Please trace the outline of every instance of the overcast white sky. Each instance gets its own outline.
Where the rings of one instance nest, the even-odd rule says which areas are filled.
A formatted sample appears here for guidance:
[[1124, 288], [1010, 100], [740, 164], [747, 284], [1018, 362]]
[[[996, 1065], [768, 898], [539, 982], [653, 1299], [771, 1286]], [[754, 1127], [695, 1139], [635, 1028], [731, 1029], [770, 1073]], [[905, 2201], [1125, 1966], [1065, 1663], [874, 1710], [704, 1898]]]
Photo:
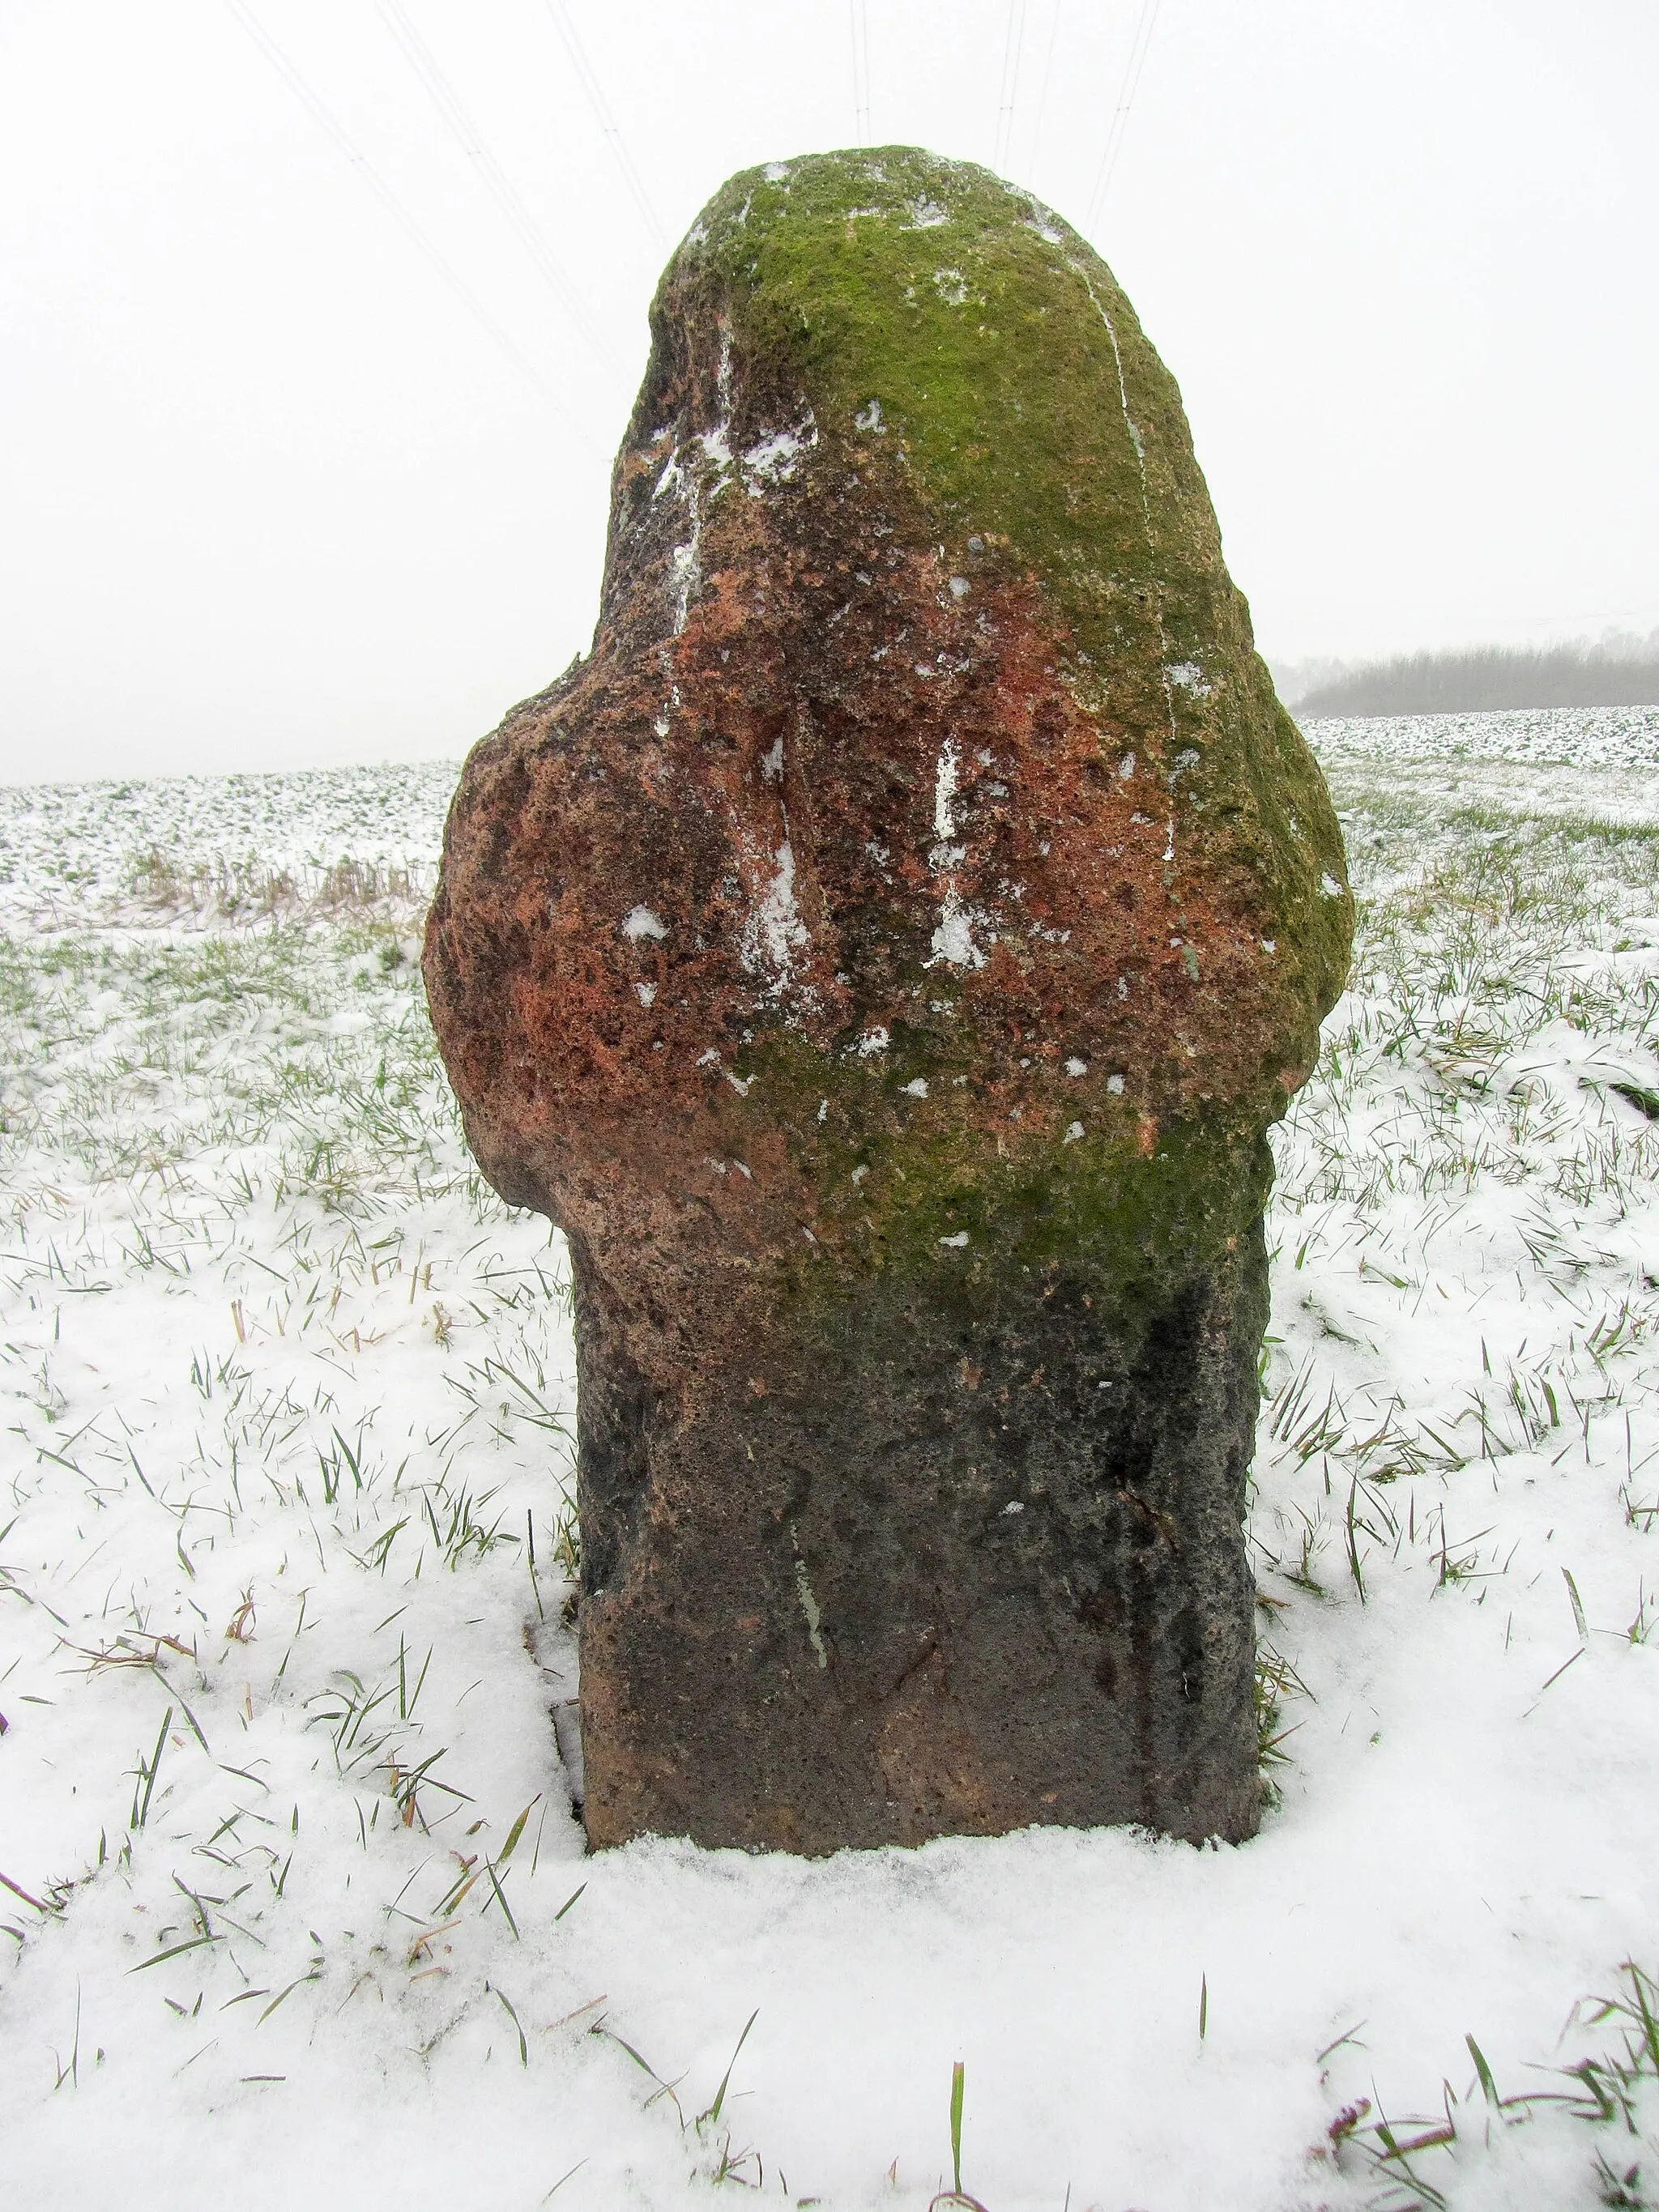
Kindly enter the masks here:
[[[0, 775], [11, 780], [457, 754], [588, 641], [602, 556], [607, 468], [644, 363], [647, 304], [667, 248], [727, 173], [755, 161], [856, 143], [853, 19], [867, 19], [870, 137], [994, 161], [1012, 20], [1018, 52], [1005, 167], [1091, 231], [1182, 387], [1237, 580], [1251, 598], [1262, 648], [1282, 660], [1659, 625], [1659, 289], [1654, 285], [1659, 11], [1651, 0], [563, 0], [656, 221], [641, 212], [544, 0], [241, 0], [477, 301], [494, 337], [436, 271], [222, 0], [0, 0]], [[410, 62], [398, 24], [411, 28], [564, 272], [580, 324], [521, 243]], [[1086, 222], [1139, 25], [1151, 38], [1101, 214]]]

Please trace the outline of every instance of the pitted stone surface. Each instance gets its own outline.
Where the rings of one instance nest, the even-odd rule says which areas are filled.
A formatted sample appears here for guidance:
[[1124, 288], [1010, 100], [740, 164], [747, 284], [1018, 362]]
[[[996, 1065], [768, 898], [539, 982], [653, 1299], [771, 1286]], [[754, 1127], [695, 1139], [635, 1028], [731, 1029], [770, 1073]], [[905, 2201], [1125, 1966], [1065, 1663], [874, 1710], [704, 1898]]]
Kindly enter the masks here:
[[1352, 921], [1340, 836], [1321, 776], [1254, 652], [1175, 388], [1104, 264], [1057, 216], [979, 169], [895, 148], [769, 165], [726, 185], [673, 256], [653, 305], [652, 358], [617, 466], [600, 617], [591, 654], [473, 750], [452, 810], [425, 963], [436, 1030], [481, 1166], [507, 1199], [546, 1211], [570, 1238], [577, 1292], [583, 1734], [591, 1840], [651, 1831], [811, 1851], [1029, 1824], [1134, 1820], [1191, 1838], [1246, 1835], [1256, 1823], [1251, 1589], [1240, 1530], [1265, 1316], [1266, 1130], [1307, 1072], [1346, 968]]

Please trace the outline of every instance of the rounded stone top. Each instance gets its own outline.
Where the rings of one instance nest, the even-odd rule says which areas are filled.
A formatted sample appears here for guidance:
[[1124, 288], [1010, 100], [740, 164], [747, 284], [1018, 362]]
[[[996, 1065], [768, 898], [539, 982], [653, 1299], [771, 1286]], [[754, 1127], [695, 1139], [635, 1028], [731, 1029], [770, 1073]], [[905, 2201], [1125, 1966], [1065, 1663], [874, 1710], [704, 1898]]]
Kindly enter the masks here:
[[[1074, 620], [1099, 599], [1103, 574], [1146, 566], [1146, 503], [1197, 500], [1187, 526], [1215, 534], [1176, 390], [1105, 264], [1079, 234], [1038, 199], [980, 167], [903, 146], [777, 161], [733, 177], [708, 204], [671, 259], [652, 309], [657, 359], [665, 369], [679, 351], [684, 332], [713, 312], [729, 337], [732, 358], [765, 363], [774, 406], [793, 394], [820, 434], [903, 455], [912, 486], [945, 524], [969, 518], [1045, 580]], [[648, 374], [631, 435], [646, 434], [656, 391]], [[1219, 565], [1218, 541], [1184, 550]]]

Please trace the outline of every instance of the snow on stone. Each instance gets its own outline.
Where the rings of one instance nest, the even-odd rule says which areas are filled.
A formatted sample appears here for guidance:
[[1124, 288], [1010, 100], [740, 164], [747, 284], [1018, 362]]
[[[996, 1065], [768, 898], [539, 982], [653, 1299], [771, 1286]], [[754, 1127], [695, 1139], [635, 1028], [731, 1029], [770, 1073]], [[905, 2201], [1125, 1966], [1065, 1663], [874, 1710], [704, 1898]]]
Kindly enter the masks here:
[[954, 741], [947, 738], [937, 757], [934, 802], [934, 827], [937, 842], [930, 852], [930, 863], [942, 883], [939, 921], [932, 935], [933, 965], [940, 962], [975, 969], [984, 966], [987, 956], [975, 940], [974, 927], [988, 926], [990, 917], [966, 904], [959, 896], [953, 872], [965, 856], [964, 849], [951, 843], [956, 827], [955, 805], [958, 789], [960, 758]]
[[620, 925], [621, 935], [629, 941], [635, 942], [646, 939], [665, 940], [668, 933], [667, 927], [658, 915], [648, 906], [639, 904], [629, 910]]
[[817, 444], [817, 432], [810, 415], [797, 430], [781, 430], [769, 434], [745, 450], [741, 458], [751, 495], [760, 496], [770, 483], [789, 481], [795, 475], [800, 456]]
[[670, 580], [674, 596], [673, 633], [682, 635], [687, 624], [692, 596], [701, 581], [700, 551], [702, 528], [701, 494], [694, 478], [687, 484], [686, 494], [691, 525], [691, 536], [672, 549], [670, 558]]
[[947, 739], [938, 755], [936, 764], [934, 805], [934, 824], [936, 836], [942, 841], [949, 841], [955, 834], [954, 804], [958, 786], [959, 757], [954, 741]]
[[986, 917], [961, 901], [953, 883], [947, 887], [939, 921], [931, 939], [933, 963], [942, 961], [954, 966], [976, 969], [986, 965], [987, 955], [974, 940], [975, 923], [983, 921]]
[[771, 996], [779, 996], [790, 981], [796, 955], [810, 943], [809, 933], [797, 908], [794, 893], [794, 857], [787, 836], [775, 848], [773, 856], [775, 872], [763, 893], [745, 920], [740, 939], [740, 953], [746, 972], [768, 974]]

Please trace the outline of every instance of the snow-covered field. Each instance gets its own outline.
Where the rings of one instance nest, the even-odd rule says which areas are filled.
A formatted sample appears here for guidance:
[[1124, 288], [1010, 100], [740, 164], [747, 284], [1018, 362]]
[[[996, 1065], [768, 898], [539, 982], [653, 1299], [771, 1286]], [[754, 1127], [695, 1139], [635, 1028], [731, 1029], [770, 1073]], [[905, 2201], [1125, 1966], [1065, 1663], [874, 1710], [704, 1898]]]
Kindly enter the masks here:
[[1267, 1817], [1250, 1845], [1200, 1851], [1133, 1833], [1042, 1832], [810, 1863], [647, 1843], [586, 1861], [554, 1724], [577, 1690], [568, 1604], [572, 1365], [562, 1251], [538, 1220], [505, 1210], [471, 1172], [426, 1024], [414, 957], [452, 771], [399, 769], [0, 793], [0, 2203], [57, 2208], [685, 2206], [732, 2185], [832, 2208], [921, 2208], [952, 2179], [951, 2068], [965, 2063], [960, 2184], [993, 2212], [1285, 2212], [1313, 2206], [1659, 2204], [1659, 714], [1316, 726], [1366, 903], [1356, 975], [1278, 1148], [1273, 1304], [1251, 1531], [1261, 1591]]

